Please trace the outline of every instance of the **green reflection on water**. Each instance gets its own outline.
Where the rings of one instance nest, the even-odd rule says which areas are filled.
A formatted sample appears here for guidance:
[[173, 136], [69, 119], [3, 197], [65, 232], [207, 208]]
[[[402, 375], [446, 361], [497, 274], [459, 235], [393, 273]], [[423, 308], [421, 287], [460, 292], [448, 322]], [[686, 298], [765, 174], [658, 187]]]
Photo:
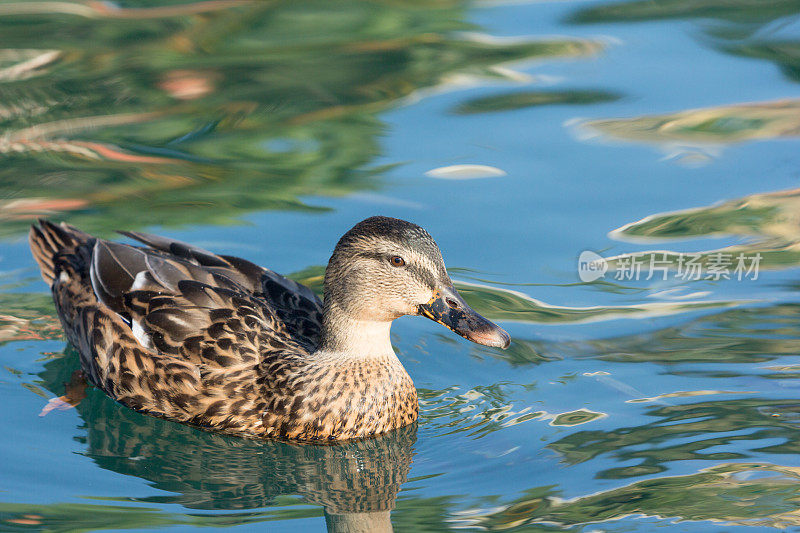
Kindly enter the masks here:
[[800, 494], [800, 473], [796, 467], [757, 463], [725, 463], [688, 475], [652, 478], [618, 488], [568, 500], [557, 498], [558, 493], [549, 487], [531, 489], [528, 494], [500, 511], [465, 518], [459, 521], [462, 526], [476, 526], [488, 530], [503, 530], [535, 524], [545, 530], [557, 530], [563, 527], [581, 524], [609, 522], [633, 515], [671, 518], [677, 521], [709, 521], [728, 524], [785, 528], [799, 525], [796, 502]]
[[[729, 277], [737, 262], [737, 258], [741, 255], [747, 258], [745, 264], [748, 269], [758, 253], [758, 269], [786, 269], [800, 264], [800, 189], [756, 194], [710, 206], [654, 215], [614, 230], [610, 236], [625, 240], [652, 242], [699, 237], [726, 237], [739, 236], [749, 239], [745, 243], [699, 252], [699, 264], [708, 265], [718, 254], [726, 254], [730, 262]], [[678, 253], [660, 250], [644, 253], [648, 256], [653, 253], [659, 260], [666, 258], [671, 261], [673, 268], [678, 264]], [[613, 265], [631, 254], [625, 254], [609, 259]]]
[[580, 9], [570, 16], [569, 21], [580, 23], [627, 22], [681, 18], [709, 18], [751, 24], [764, 23], [796, 13], [800, 8], [800, 4], [795, 0], [778, 0], [765, 3], [748, 0], [661, 0], [657, 2], [643, 1], [614, 2]]
[[[771, 361], [786, 356], [795, 356], [800, 350], [800, 304], [777, 304], [772, 306], [738, 308], [695, 318], [680, 324], [643, 333], [580, 341], [549, 342], [529, 340], [525, 341], [540, 358], [584, 358], [589, 357], [611, 362], [647, 362], [665, 365], [678, 365], [690, 362], [703, 363], [747, 364]], [[718, 376], [723, 377], [738, 375], [736, 367], [727, 367]], [[512, 363], [524, 364], [526, 360], [511, 358]]]
[[619, 140], [642, 142], [663, 145], [667, 147], [675, 145], [699, 146], [728, 144], [743, 141], [787, 137], [797, 137], [800, 133], [800, 100], [783, 100], [779, 101], [695, 109], [662, 115], [642, 116], [624, 119], [602, 119], [583, 122], [580, 126], [589, 132], [593, 132]]
[[760, 59], [765, 59], [778, 65], [787, 77], [794, 81], [800, 81], [800, 41], [782, 40], [771, 40], [767, 41], [759, 40], [755, 40], [742, 44], [730, 45], [724, 48], [727, 52], [745, 57], [750, 57]]
[[338, 195], [378, 186], [377, 176], [385, 169], [368, 166], [380, 151], [379, 138], [385, 128], [378, 114], [426, 88], [452, 83], [458, 77], [508, 77], [497, 64], [520, 60], [589, 55], [602, 49], [597, 42], [569, 38], [498, 41], [467, 32], [478, 29], [464, 21], [466, 4], [456, 1], [422, 1], [410, 3], [308, 0], [300, 2], [210, 2], [163, 8], [104, 9], [100, 4], [62, 3], [0, 4], [0, 125], [6, 132], [0, 139], [0, 154], [5, 159], [0, 172], [0, 237], [22, 233], [32, 215], [57, 212], [84, 230], [106, 234], [123, 220], [127, 229], [154, 224], [229, 223], [244, 212], [267, 209], [320, 210], [298, 198], [311, 195]]
[[105, 530], [166, 528], [172, 526], [213, 527], [220, 528], [278, 520], [288, 520], [321, 516], [322, 512], [318, 509], [304, 507], [290, 508], [298, 503], [289, 499], [277, 503], [288, 508], [270, 510], [262, 512], [209, 514], [186, 514], [168, 513], [159, 509], [144, 506], [95, 504], [85, 503], [33, 504], [15, 503], [0, 503], [0, 521], [6, 531], [44, 530], [50, 532], [79, 532]]
[[[574, 23], [614, 23], [676, 19], [700, 19], [704, 21], [700, 29], [705, 36], [702, 43], [732, 55], [767, 60], [777, 65], [791, 81], [800, 81], [800, 40], [790, 37], [768, 37], [782, 18], [791, 25], [791, 18], [800, 14], [800, 4], [795, 0], [781, 0], [774, 2], [752, 2], [748, 0], [666, 0], [657, 2], [640, 1], [616, 2], [577, 9], [567, 20]], [[594, 120], [584, 122], [580, 125], [588, 132], [620, 140], [659, 144], [679, 161], [694, 165], [708, 162], [719, 150], [712, 146], [744, 141], [797, 136], [800, 129], [797, 99], [751, 103], [689, 110], [660, 115]], [[714, 19], [716, 24], [707, 24], [705, 19]]]
[[12, 293], [2, 292], [5, 287], [0, 287], [0, 345], [12, 341], [33, 340], [62, 338], [63, 334], [54, 307], [52, 298], [49, 294], [29, 293]]
[[[796, 441], [797, 415], [786, 417], [784, 411], [795, 413], [797, 400], [777, 400], [754, 398], [738, 398], [731, 400], [723, 400], [661, 406], [648, 410], [645, 414], [658, 420], [633, 427], [622, 427], [607, 431], [589, 430], [576, 432], [547, 445], [560, 453], [567, 464], [575, 464], [591, 460], [605, 453], [617, 461], [636, 464], [605, 469], [596, 473], [599, 478], [615, 479], [649, 475], [665, 471], [669, 462], [684, 461], [728, 461], [748, 458], [747, 448], [736, 444], [751, 441], [763, 442], [757, 451], [761, 453], [798, 454], [800, 446]], [[762, 445], [767, 440], [778, 440], [780, 444]], [[727, 447], [731, 451], [712, 450], [716, 447]]]
[[[493, 512], [452, 513], [452, 498], [401, 498], [393, 522], [398, 531], [450, 531], [454, 528], [499, 531], [561, 531], [565, 528], [585, 524], [609, 522], [633, 515], [670, 518], [678, 522], [699, 521], [737, 525], [785, 528], [799, 525], [795, 503], [800, 494], [800, 475], [795, 467], [758, 463], [725, 463], [688, 475], [651, 478], [618, 488], [564, 501], [552, 486], [532, 488], [511, 504]], [[40, 505], [0, 504], [0, 518], [7, 527], [28, 528], [32, 525], [46, 526], [48, 531], [84, 531], [104, 529], [145, 528], [173, 525], [182, 525], [224, 527], [271, 520], [284, 520], [320, 516], [314, 509], [291, 509], [299, 502], [283, 499], [279, 502], [285, 508], [264, 512], [242, 513], [172, 515], [148, 508], [115, 505], [67, 504]]]
[[472, 99], [456, 107], [454, 111], [458, 114], [471, 114], [504, 111], [509, 111], [544, 105], [565, 104], [590, 104], [618, 100], [620, 96], [611, 92], [599, 90], [592, 91], [580, 90], [562, 90], [558, 91], [537, 91], [515, 92], [481, 98]]

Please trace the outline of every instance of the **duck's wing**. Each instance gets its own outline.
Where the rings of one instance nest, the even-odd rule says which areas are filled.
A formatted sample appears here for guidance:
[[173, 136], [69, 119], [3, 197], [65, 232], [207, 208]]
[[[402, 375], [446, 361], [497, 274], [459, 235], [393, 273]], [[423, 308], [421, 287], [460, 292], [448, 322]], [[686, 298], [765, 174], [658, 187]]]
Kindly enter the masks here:
[[244, 259], [233, 256], [219, 255], [183, 242], [155, 235], [136, 232], [119, 232], [146, 245], [152, 250], [193, 265], [203, 267], [207, 271], [227, 278], [249, 293], [255, 298], [263, 301], [273, 310], [285, 325], [291, 337], [311, 351], [318, 343], [321, 328], [322, 312], [322, 302], [310, 288]]
[[156, 251], [100, 240], [94, 244], [90, 274], [92, 288], [100, 301], [129, 322], [133, 334], [141, 346], [209, 368], [229, 369], [236, 366], [258, 364], [265, 353], [279, 349], [307, 352], [305, 339], [297, 340], [275, 309], [266, 302], [256, 297], [251, 287], [242, 284], [246, 279], [236, 281], [229, 268], [200, 266], [186, 260], [163, 255]]

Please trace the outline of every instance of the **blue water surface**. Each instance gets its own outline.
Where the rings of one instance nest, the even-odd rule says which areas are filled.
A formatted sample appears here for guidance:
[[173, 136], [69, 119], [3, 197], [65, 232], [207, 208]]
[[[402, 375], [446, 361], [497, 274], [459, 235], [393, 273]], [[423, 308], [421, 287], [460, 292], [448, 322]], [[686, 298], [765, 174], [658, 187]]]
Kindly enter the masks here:
[[[417, 2], [131, 2], [0, 2], [0, 392], [5, 403], [0, 415], [0, 527], [5, 530], [69, 531], [207, 528], [282, 531], [341, 531], [365, 519], [377, 530], [414, 531], [759, 531], [799, 526], [800, 320], [796, 283], [800, 261], [800, 189], [799, 8], [794, 2], [699, 1]], [[26, 229], [37, 216], [66, 221], [109, 239], [116, 228], [164, 234], [224, 254], [241, 256], [316, 287], [336, 240], [359, 219], [378, 214], [412, 220], [435, 236], [458, 288], [475, 308], [507, 329], [514, 339], [508, 351], [473, 345], [428, 320], [405, 316], [391, 328], [394, 348], [421, 393], [421, 421], [405, 432], [343, 446], [309, 447], [215, 435], [130, 411], [91, 388], [75, 408], [42, 412], [49, 399], [65, 395], [79, 358], [64, 340], [49, 293], [27, 248]], [[626, 258], [655, 251], [677, 264], [677, 253], [697, 253], [706, 270], [715, 253], [759, 257], [758, 279], [705, 279], [682, 279], [674, 269], [664, 278], [615, 279]], [[587, 249], [610, 259], [605, 278], [581, 283], [576, 260]], [[486, 165], [503, 171], [500, 177], [432, 178], [431, 171], [455, 165]]]

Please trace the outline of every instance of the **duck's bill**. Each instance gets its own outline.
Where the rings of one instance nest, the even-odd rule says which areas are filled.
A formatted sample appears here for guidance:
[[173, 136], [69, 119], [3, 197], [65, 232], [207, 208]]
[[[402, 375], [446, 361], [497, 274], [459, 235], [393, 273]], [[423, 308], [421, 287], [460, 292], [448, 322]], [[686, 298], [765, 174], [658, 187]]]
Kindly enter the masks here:
[[447, 327], [456, 333], [473, 342], [491, 347], [507, 348], [510, 343], [510, 337], [506, 331], [479, 314], [469, 306], [453, 287], [437, 290], [432, 299], [425, 304], [418, 306], [418, 314], [426, 317]]

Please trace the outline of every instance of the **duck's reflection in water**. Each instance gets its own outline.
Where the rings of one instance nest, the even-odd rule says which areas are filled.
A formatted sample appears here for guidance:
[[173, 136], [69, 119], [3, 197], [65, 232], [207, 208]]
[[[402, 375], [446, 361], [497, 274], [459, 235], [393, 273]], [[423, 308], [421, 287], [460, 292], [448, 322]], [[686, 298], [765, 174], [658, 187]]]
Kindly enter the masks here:
[[[283, 495], [299, 495], [305, 502], [323, 507], [328, 530], [338, 532], [391, 532], [390, 514], [400, 487], [405, 481], [412, 462], [417, 429], [415, 424], [376, 438], [325, 446], [254, 440], [215, 434], [137, 413], [114, 403], [98, 391], [91, 391], [77, 408], [86, 425], [86, 454], [104, 469], [148, 480], [154, 487], [172, 494], [136, 499], [140, 501], [176, 504], [195, 509], [218, 510], [238, 510], [262, 508], [276, 504], [276, 498]], [[67, 369], [64, 360], [73, 358], [69, 355], [50, 362], [44, 376], [48, 386], [55, 394], [62, 394], [71, 369]]]

